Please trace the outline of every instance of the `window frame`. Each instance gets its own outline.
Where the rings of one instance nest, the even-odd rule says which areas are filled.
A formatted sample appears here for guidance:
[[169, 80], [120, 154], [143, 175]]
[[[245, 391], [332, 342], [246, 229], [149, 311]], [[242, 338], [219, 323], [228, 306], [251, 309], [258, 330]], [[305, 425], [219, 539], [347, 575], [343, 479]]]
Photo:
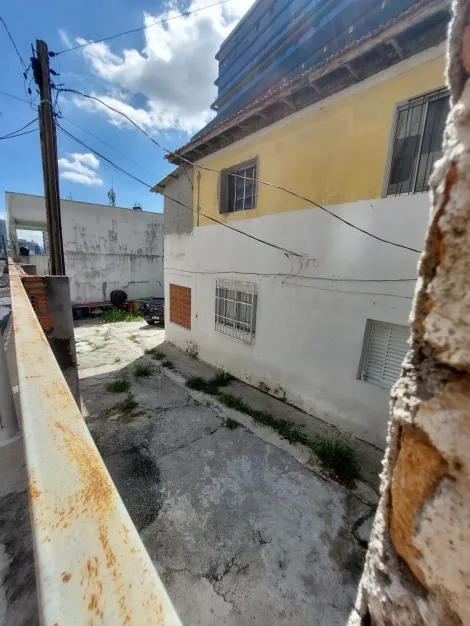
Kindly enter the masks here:
[[409, 325], [405, 324], [400, 324], [396, 322], [391, 322], [378, 319], [367, 318], [362, 345], [362, 349], [356, 379], [383, 389], [390, 390], [395, 383], [391, 386], [377, 381], [364, 378], [365, 369], [367, 362], [371, 340], [372, 332], [374, 324], [392, 326], [401, 326], [408, 329], [408, 336], [410, 333]]
[[[237, 164], [221, 171], [219, 175], [219, 214], [224, 215], [228, 215], [236, 213], [244, 213], [253, 210], [257, 208], [258, 192], [259, 185], [255, 182], [259, 179], [259, 158], [257, 156]], [[255, 171], [255, 175], [253, 181], [254, 188], [253, 197], [253, 206], [248, 208], [229, 210], [229, 174], [236, 174], [242, 170], [245, 170], [250, 167], [254, 167]]]
[[[395, 104], [394, 109], [389, 139], [382, 190], [382, 198], [412, 195], [419, 193], [428, 193], [428, 190], [415, 192], [419, 165], [419, 154], [413, 173], [413, 190], [394, 194], [389, 194], [390, 179], [392, 174], [393, 158], [395, 147], [395, 140], [397, 132], [398, 120], [400, 112], [407, 109], [413, 101], [424, 99], [427, 108], [429, 106], [429, 102], [432, 101], [432, 97], [442, 93], [443, 97], [450, 94], [449, 89], [444, 86], [401, 101]], [[424, 134], [424, 130], [427, 118], [427, 110], [421, 122], [421, 133], [419, 147], [419, 153], [421, 153]]]
[[[215, 285], [214, 314], [214, 326], [215, 332], [222, 334], [243, 343], [251, 345], [256, 334], [257, 309], [258, 301], [257, 285], [253, 283], [222, 279], [216, 278]], [[223, 316], [219, 307], [222, 301], [231, 302], [235, 302], [235, 317], [229, 317], [226, 310]], [[239, 304], [250, 308], [250, 320], [249, 324], [241, 319], [237, 316]], [[235, 300], [231, 300], [219, 294], [220, 290], [231, 291], [236, 292]], [[238, 298], [238, 294], [251, 295], [252, 299], [251, 303], [245, 302]], [[240, 325], [249, 326], [249, 330], [244, 330], [236, 326], [237, 322]], [[222, 322], [221, 318], [234, 321], [232, 325]]]

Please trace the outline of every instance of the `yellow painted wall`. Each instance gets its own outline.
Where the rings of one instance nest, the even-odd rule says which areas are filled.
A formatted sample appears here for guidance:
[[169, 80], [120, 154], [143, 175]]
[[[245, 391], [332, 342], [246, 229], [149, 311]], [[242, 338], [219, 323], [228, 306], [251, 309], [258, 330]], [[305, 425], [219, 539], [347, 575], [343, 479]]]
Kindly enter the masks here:
[[[274, 125], [266, 132], [262, 131], [200, 161], [204, 166], [220, 170], [257, 156], [259, 160], [259, 178], [289, 188], [324, 205], [341, 204], [381, 196], [395, 104], [444, 85], [445, 58], [440, 56], [359, 92], [323, 105], [320, 109], [308, 111], [288, 118], [288, 122]], [[201, 173], [200, 190], [201, 211], [216, 214], [219, 219], [229, 221], [306, 208], [306, 203], [290, 195], [259, 184], [256, 209], [219, 216], [218, 203], [218, 174], [199, 169]], [[194, 207], [197, 207], [197, 183], [194, 187]], [[201, 216], [200, 225], [214, 223]]]

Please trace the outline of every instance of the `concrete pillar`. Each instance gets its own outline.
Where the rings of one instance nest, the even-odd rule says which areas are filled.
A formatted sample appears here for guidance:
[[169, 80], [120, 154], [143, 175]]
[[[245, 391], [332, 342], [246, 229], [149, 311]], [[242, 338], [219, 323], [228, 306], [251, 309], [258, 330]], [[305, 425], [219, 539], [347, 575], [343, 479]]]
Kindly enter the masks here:
[[0, 332], [0, 444], [14, 436], [19, 430], [17, 418], [14, 403], [12, 390], [7, 366], [5, 350], [3, 338]]
[[36, 313], [56, 359], [61, 369], [78, 406], [80, 406], [79, 384], [71, 301], [70, 294], [69, 279], [64, 276], [22, 276], [22, 283]]

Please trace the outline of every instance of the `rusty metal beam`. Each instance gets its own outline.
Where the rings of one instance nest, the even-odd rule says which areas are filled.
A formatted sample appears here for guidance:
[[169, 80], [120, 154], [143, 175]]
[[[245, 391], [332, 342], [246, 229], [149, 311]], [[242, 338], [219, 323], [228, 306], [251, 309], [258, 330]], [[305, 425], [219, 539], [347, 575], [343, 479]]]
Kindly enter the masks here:
[[10, 261], [10, 282], [21, 410], [22, 414], [28, 481], [41, 624], [84, 624], [148, 626], [158, 624], [164, 626], [182, 626], [180, 621], [104, 464], [51, 350], [26, 293], [15, 265]]

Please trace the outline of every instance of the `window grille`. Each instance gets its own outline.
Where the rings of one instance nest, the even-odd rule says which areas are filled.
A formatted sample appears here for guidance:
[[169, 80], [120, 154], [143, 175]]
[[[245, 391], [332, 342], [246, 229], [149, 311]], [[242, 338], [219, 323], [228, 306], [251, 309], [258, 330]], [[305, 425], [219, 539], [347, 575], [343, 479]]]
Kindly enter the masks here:
[[225, 334], [235, 339], [246, 343], [251, 344], [255, 334], [256, 324], [256, 318], [257, 296], [255, 292], [255, 285], [251, 283], [246, 283], [216, 279], [216, 285], [215, 308], [215, 330], [220, 333]]
[[405, 105], [399, 108], [394, 136], [393, 151], [387, 195], [409, 194], [423, 192], [429, 190], [429, 179], [435, 162], [442, 157], [442, 144], [445, 125], [449, 110], [449, 94], [447, 89], [442, 89], [430, 94], [411, 100]]
[[256, 204], [257, 185], [256, 183], [258, 167], [255, 159], [221, 172], [220, 205], [220, 213], [226, 213], [243, 211], [255, 208]]
[[387, 388], [391, 388], [400, 375], [402, 364], [408, 350], [408, 344], [409, 330], [407, 326], [385, 323], [372, 320], [368, 320], [366, 330], [361, 379], [376, 383]]

